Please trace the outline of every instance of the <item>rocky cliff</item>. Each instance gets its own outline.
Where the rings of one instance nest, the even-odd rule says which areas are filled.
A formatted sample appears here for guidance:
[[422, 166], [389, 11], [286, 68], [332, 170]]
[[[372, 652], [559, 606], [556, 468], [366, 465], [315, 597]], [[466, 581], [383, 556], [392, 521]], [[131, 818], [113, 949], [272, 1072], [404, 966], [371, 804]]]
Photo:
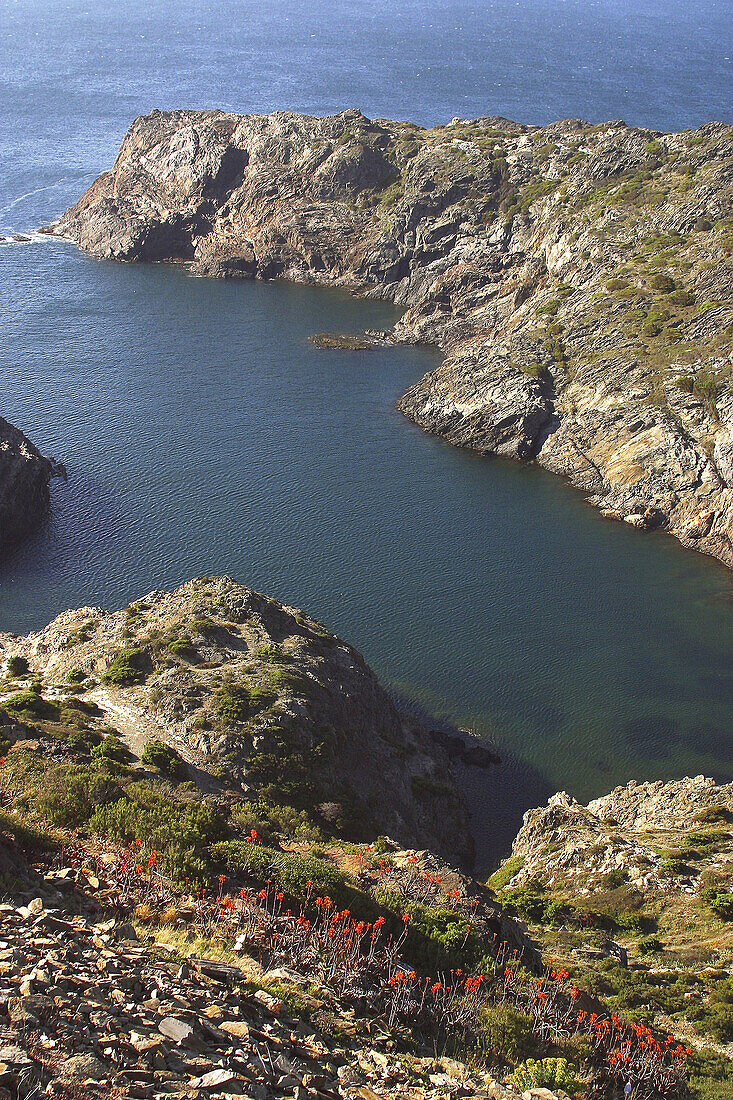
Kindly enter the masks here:
[[632, 128], [616, 121], [594, 127], [573, 119], [537, 129], [490, 117], [426, 129], [407, 123], [371, 121], [356, 111], [321, 119], [284, 112], [265, 116], [240, 116], [218, 112], [154, 112], [133, 122], [114, 164], [49, 231], [70, 238], [93, 255], [121, 260], [181, 260], [201, 275], [291, 279], [340, 286], [388, 298], [407, 307], [391, 338], [439, 344], [445, 360], [401, 398], [400, 407], [413, 421], [458, 445], [537, 462], [565, 476], [608, 514], [643, 528], [664, 527], [686, 544], [733, 564], [733, 390], [731, 386], [733, 128], [711, 123], [694, 132], [667, 134]]
[[[565, 792], [554, 795], [546, 806], [528, 811], [509, 857], [491, 880], [507, 911], [525, 919], [533, 935], [583, 982], [604, 995], [618, 1011], [643, 1005], [648, 1019], [660, 1026], [681, 1029], [692, 1045], [722, 1057], [719, 1068], [730, 1077], [733, 1052], [733, 984], [730, 977], [733, 958], [733, 787], [701, 776], [668, 782], [631, 783], [583, 806]], [[727, 1095], [720, 1083], [709, 1095]]]
[[23, 433], [0, 417], [0, 546], [6, 545], [20, 541], [37, 529], [46, 515], [49, 505], [49, 482], [54, 472], [54, 464], [48, 459], [43, 457]]
[[203, 784], [230, 797], [257, 799], [311, 813], [323, 827], [361, 840], [385, 833], [405, 843], [427, 845], [459, 861], [470, 862], [472, 851], [467, 811], [456, 789], [447, 756], [418, 719], [402, 716], [358, 653], [309, 617], [225, 578], [192, 581], [172, 593], [155, 592], [117, 613], [88, 607], [64, 613], [42, 631], [22, 639], [0, 634], [0, 651], [6, 659], [20, 658], [44, 698], [30, 712], [50, 706], [51, 730], [63, 729], [70, 691], [82, 709], [88, 742], [95, 730], [115, 735], [139, 759], [149, 743], [170, 745]]

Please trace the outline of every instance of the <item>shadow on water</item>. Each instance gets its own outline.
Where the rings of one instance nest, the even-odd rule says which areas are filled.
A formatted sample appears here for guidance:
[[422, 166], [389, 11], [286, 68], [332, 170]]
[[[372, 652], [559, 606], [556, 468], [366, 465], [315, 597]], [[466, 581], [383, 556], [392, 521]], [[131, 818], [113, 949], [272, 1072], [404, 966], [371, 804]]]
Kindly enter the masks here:
[[460, 787], [471, 810], [471, 826], [476, 850], [475, 871], [479, 877], [486, 878], [510, 852], [512, 843], [522, 823], [522, 818], [528, 807], [538, 807], [544, 805], [555, 790], [542, 775], [527, 763], [513, 758], [506, 758], [499, 765], [486, 769], [471, 767], [459, 763], [456, 767]]

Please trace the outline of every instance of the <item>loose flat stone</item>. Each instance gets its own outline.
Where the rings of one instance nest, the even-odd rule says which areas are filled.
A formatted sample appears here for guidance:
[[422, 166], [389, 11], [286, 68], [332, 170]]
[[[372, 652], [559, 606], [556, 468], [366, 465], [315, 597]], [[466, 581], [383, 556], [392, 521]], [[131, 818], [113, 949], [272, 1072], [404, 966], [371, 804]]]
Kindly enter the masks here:
[[164, 1017], [158, 1025], [158, 1029], [162, 1035], [178, 1044], [184, 1042], [192, 1036], [194, 1030], [192, 1026], [185, 1021], [172, 1017]]
[[229, 1020], [225, 1020], [218, 1024], [219, 1030], [231, 1035], [237, 1038], [247, 1040], [250, 1036], [250, 1028], [248, 1024], [243, 1021]]
[[229, 1070], [221, 1068], [213, 1070], [203, 1075], [198, 1082], [198, 1087], [207, 1090], [223, 1092], [227, 1094], [241, 1095], [243, 1091], [242, 1083], [235, 1073]]

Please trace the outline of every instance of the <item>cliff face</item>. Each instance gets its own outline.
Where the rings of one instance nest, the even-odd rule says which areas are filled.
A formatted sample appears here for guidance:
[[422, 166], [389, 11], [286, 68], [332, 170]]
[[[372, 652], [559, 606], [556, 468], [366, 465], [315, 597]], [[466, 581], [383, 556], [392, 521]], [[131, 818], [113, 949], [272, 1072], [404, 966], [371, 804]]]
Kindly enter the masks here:
[[405, 844], [427, 845], [466, 864], [473, 857], [467, 811], [456, 789], [447, 756], [418, 721], [403, 717], [358, 653], [307, 616], [225, 578], [192, 581], [172, 593], [155, 592], [118, 613], [86, 608], [62, 614], [41, 632], [22, 639], [0, 635], [0, 654], [25, 658], [49, 700], [65, 697], [71, 684], [98, 726], [114, 731], [139, 759], [147, 743], [162, 741], [179, 752], [203, 787], [311, 811], [326, 827], [362, 840], [387, 833]]
[[264, 117], [181, 111], [151, 114], [133, 122], [111, 171], [103, 174], [50, 231], [70, 238], [93, 255], [121, 260], [183, 260], [198, 274], [289, 279], [342, 286], [392, 299], [407, 307], [391, 338], [436, 343], [445, 351], [445, 361], [401, 398], [400, 409], [413, 420], [457, 445], [538, 462], [569, 479], [607, 513], [640, 527], [665, 527], [684, 543], [733, 564], [733, 391], [731, 387], [733, 128], [718, 123], [680, 134], [659, 134], [614, 122], [595, 127], [572, 120], [537, 129], [490, 117], [426, 130], [410, 124], [368, 120], [354, 110], [324, 120], [282, 112]]
[[53, 463], [41, 455], [23, 433], [0, 417], [0, 546], [12, 544], [28, 536], [36, 530], [47, 513], [49, 504], [49, 483], [54, 471]]
[[618, 1012], [642, 1004], [651, 1025], [684, 1029], [689, 1045], [730, 1058], [733, 1053], [730, 970], [733, 959], [733, 784], [718, 784], [708, 777], [699, 776], [668, 782], [631, 783], [583, 806], [563, 791], [551, 797], [546, 806], [528, 811], [513, 845], [511, 856], [489, 882], [497, 888], [506, 912], [524, 917], [534, 937], [577, 977], [578, 985], [587, 980]]

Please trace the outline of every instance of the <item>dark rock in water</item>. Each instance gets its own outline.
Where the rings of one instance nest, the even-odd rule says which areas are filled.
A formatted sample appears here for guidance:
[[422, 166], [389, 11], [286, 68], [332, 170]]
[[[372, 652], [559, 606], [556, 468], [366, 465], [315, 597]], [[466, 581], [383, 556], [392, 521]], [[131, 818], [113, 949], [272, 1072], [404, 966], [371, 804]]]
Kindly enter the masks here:
[[20, 430], [0, 417], [0, 546], [18, 542], [35, 532], [41, 525], [47, 514], [50, 500], [49, 483], [57, 471], [53, 461], [43, 456]]
[[356, 334], [321, 332], [309, 337], [310, 342], [321, 349], [367, 350], [385, 342], [366, 333]]
[[392, 338], [438, 345], [446, 359], [406, 392], [398, 406], [410, 419], [454, 444], [540, 464], [566, 477], [607, 514], [643, 529], [663, 527], [686, 544], [733, 564], [733, 391], [729, 359], [733, 274], [729, 246], [733, 128], [715, 122], [681, 134], [660, 134], [615, 121], [592, 126], [574, 119], [534, 128], [498, 118], [460, 119], [427, 130], [407, 122], [371, 121], [355, 110], [322, 119], [282, 111], [266, 116], [242, 116], [216, 111], [155, 111], [133, 122], [111, 170], [100, 176], [52, 230], [99, 257], [130, 261], [183, 259], [197, 275], [275, 279], [341, 286], [406, 306]]
[[435, 743], [443, 749], [450, 760], [459, 761], [467, 765], [482, 768], [487, 768], [501, 763], [501, 758], [485, 744], [477, 740], [472, 734], [462, 731], [458, 734], [439, 729], [434, 729], [429, 732]]

